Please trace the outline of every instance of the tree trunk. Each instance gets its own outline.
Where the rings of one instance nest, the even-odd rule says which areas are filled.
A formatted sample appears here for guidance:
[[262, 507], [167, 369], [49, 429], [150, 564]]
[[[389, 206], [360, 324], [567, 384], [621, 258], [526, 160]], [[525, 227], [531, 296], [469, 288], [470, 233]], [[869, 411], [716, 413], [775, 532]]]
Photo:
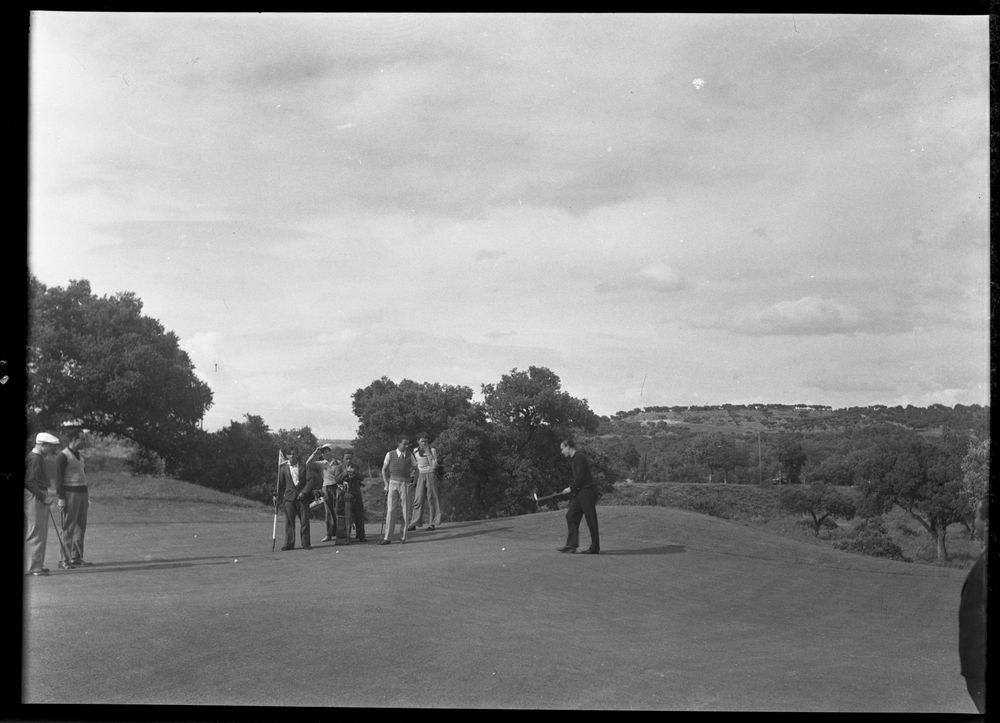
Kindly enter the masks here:
[[936, 535], [936, 546], [937, 556], [936, 558], [938, 562], [945, 562], [948, 558], [946, 543], [946, 536], [947, 532], [945, 528], [942, 528]]

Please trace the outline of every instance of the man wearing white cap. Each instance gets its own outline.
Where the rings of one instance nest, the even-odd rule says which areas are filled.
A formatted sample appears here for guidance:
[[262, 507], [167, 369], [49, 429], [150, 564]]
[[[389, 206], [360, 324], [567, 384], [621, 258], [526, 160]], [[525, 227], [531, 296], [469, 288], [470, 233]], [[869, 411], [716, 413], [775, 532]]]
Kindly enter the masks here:
[[26, 574], [34, 576], [48, 576], [49, 570], [43, 566], [47, 539], [49, 504], [51, 500], [49, 493], [49, 479], [45, 467], [44, 458], [58, 452], [60, 440], [52, 434], [43, 432], [36, 435], [34, 448], [26, 455], [26, 464], [24, 500], [25, 524], [25, 560]]

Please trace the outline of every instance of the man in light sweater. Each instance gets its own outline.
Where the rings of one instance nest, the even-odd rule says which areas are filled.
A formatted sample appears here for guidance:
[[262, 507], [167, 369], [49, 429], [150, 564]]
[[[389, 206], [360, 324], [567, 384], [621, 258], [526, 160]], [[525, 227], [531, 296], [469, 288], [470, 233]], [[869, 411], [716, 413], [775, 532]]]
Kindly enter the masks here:
[[62, 511], [62, 522], [65, 550], [58, 566], [63, 569], [92, 566], [90, 562], [84, 560], [84, 537], [86, 530], [89, 501], [84, 458], [80, 450], [87, 445], [87, 438], [83, 430], [70, 431], [68, 444], [57, 457], [56, 465], [55, 490], [58, 505]]
[[334, 541], [337, 536], [336, 497], [336, 483], [335, 476], [338, 466], [338, 462], [335, 457], [333, 447], [329, 444], [323, 444], [316, 448], [306, 461], [306, 467], [313, 463], [322, 470], [322, 482], [321, 493], [324, 504], [326, 536], [320, 541], [325, 542]]
[[48, 576], [50, 572], [44, 565], [47, 537], [49, 506], [51, 499], [49, 492], [49, 477], [46, 471], [45, 458], [50, 457], [58, 452], [60, 440], [52, 434], [43, 432], [36, 435], [34, 448], [27, 454], [25, 462], [24, 503], [25, 529], [25, 562], [26, 574], [34, 576]]
[[386, 454], [382, 469], [382, 476], [387, 497], [384, 538], [380, 541], [379, 545], [389, 545], [397, 515], [401, 512], [403, 523], [401, 543], [406, 543], [406, 533], [409, 526], [409, 496], [406, 489], [414, 469], [414, 459], [410, 449], [408, 436], [400, 436], [397, 441], [397, 447]]
[[415, 496], [410, 517], [411, 523], [407, 529], [412, 531], [424, 524], [425, 509], [429, 531], [434, 531], [441, 521], [441, 513], [438, 495], [436, 487], [436, 469], [438, 462], [436, 450], [429, 445], [429, 440], [427, 434], [422, 434], [418, 440], [418, 448], [413, 455], [416, 462], [418, 478], [416, 484]]

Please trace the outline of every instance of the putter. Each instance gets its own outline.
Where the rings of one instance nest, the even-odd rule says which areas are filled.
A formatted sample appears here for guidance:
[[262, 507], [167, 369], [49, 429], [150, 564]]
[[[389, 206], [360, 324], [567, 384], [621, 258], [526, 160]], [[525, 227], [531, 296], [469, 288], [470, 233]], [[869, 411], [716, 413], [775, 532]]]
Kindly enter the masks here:
[[48, 506], [48, 510], [49, 516], [55, 529], [64, 558], [67, 564], [70, 562], [71, 558], [64, 544], [60, 533], [58, 524], [56, 522], [51, 510], [51, 506]]
[[274, 514], [272, 530], [272, 554], [275, 550], [276, 536], [276, 529], [278, 513], [278, 504], [275, 500], [274, 510]]

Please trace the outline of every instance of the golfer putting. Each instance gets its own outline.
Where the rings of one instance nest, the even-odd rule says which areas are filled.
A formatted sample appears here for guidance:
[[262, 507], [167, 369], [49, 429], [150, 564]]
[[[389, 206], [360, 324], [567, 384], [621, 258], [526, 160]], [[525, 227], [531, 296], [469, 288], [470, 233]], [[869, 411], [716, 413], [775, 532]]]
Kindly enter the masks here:
[[[590, 547], [583, 551], [583, 554], [599, 554], [600, 550], [598, 522], [596, 510], [597, 492], [587, 459], [584, 454], [577, 449], [575, 441], [571, 437], [561, 441], [560, 452], [571, 461], [573, 480], [570, 486], [561, 491], [558, 495], [572, 494], [566, 516], [568, 531], [565, 545], [557, 549], [564, 553], [576, 553], [579, 546], [579, 526], [582, 518], [586, 519], [591, 541]], [[536, 500], [549, 498], [536, 498]]]

